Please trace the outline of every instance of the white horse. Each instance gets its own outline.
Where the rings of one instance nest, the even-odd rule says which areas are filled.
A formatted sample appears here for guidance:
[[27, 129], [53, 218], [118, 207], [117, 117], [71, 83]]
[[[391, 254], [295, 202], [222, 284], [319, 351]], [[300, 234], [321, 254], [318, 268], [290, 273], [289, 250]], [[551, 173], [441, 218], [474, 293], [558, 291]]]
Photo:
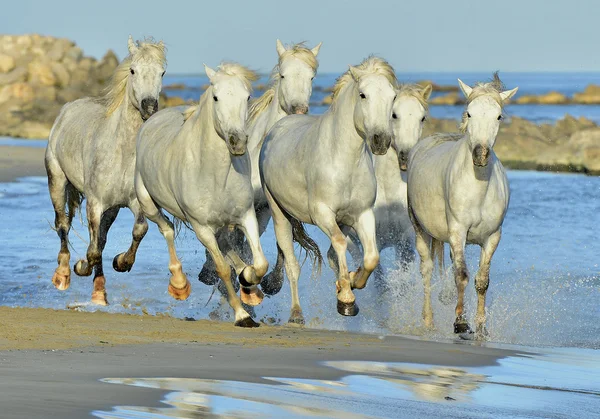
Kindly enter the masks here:
[[478, 244], [481, 248], [479, 267], [475, 282], [478, 298], [477, 313], [475, 318], [477, 338], [485, 336], [485, 300], [489, 282], [489, 272], [491, 259], [500, 241], [502, 224], [509, 204], [509, 186], [505, 171], [493, 150], [500, 123], [504, 104], [515, 94], [518, 88], [504, 91], [500, 80], [495, 73], [493, 82], [477, 84], [471, 87], [458, 80], [467, 102], [461, 126], [461, 134], [436, 134], [420, 141], [412, 150], [409, 156], [408, 179], [408, 194], [409, 210], [416, 235], [416, 247], [421, 259], [420, 271], [423, 277], [425, 296], [423, 311], [425, 327], [433, 328], [430, 285], [433, 265], [431, 248], [436, 246], [436, 241], [450, 244], [458, 295], [454, 333], [472, 333], [464, 313], [464, 292], [469, 279], [464, 254], [465, 244]]
[[[265, 136], [274, 124], [284, 117], [291, 114], [306, 114], [309, 109], [309, 102], [312, 91], [312, 81], [315, 77], [318, 66], [317, 56], [321, 47], [321, 43], [311, 49], [306, 48], [303, 44], [296, 44], [286, 49], [279, 39], [275, 42], [278, 56], [278, 64], [272, 69], [270, 86], [259, 98], [251, 100], [249, 108], [248, 129], [249, 136], [248, 149], [251, 164], [252, 184], [254, 191], [254, 205], [258, 219], [260, 236], [264, 232], [270, 219], [270, 213], [266, 199], [262, 189], [258, 167], [259, 155]], [[199, 276], [199, 280], [208, 285], [213, 285], [219, 279], [214, 272], [214, 264], [208, 254], [207, 260]], [[238, 254], [247, 253], [243, 248], [238, 234], [224, 232], [220, 235], [227, 234], [235, 236], [228, 241], [235, 241], [234, 246]], [[269, 288], [262, 287], [267, 294], [275, 293]], [[281, 263], [279, 265], [280, 269], [276, 270], [282, 278]], [[282, 281], [278, 281], [280, 289]]]
[[[393, 247], [397, 258], [404, 268], [412, 261], [414, 256], [413, 251], [414, 231], [408, 214], [407, 197], [406, 172], [409, 152], [417, 143], [421, 136], [423, 125], [428, 115], [428, 100], [432, 91], [432, 85], [422, 86], [409, 84], [402, 84], [397, 91], [397, 96], [393, 104], [392, 123], [393, 137], [391, 149], [384, 155], [374, 155], [374, 164], [377, 181], [377, 195], [373, 209], [376, 221], [377, 243], [380, 252], [386, 248]], [[354, 260], [360, 260], [361, 256], [358, 236], [348, 228], [342, 229], [348, 236], [348, 248]], [[329, 263], [333, 270], [337, 271], [334, 248], [330, 247], [328, 253]], [[374, 272], [376, 278], [382, 275], [380, 264]]]
[[246, 121], [252, 83], [258, 77], [240, 64], [226, 63], [220, 65], [217, 72], [205, 66], [206, 73], [210, 80], [210, 86], [202, 95], [198, 105], [190, 108], [171, 108], [160, 111], [145, 123], [138, 135], [135, 186], [139, 201], [145, 215], [157, 225], [167, 242], [170, 256], [169, 267], [171, 274], [169, 292], [175, 299], [187, 299], [191, 288], [175, 252], [173, 224], [163, 215], [161, 209], [190, 224], [199, 240], [206, 248], [215, 262], [217, 273], [227, 287], [229, 302], [235, 313], [235, 325], [246, 327], [259, 326], [243, 308], [231, 281], [231, 270], [218, 245], [216, 237], [220, 230], [239, 227], [246, 236], [254, 258], [254, 265], [242, 267], [239, 272], [242, 300], [249, 305], [258, 305], [262, 300], [262, 294], [256, 286], [267, 271], [268, 264], [260, 245], [257, 222], [253, 204], [253, 193], [250, 177], [250, 164], [247, 149]]
[[57, 268], [51, 281], [60, 290], [66, 290], [70, 284], [68, 234], [74, 213], [81, 203], [84, 195], [87, 200], [87, 216], [90, 240], [86, 258], [77, 262], [74, 268], [78, 275], [88, 276], [95, 270], [92, 303], [108, 305], [102, 262], [102, 255], [108, 231], [122, 207], [127, 207], [133, 212], [135, 221], [131, 246], [126, 252], [116, 256], [113, 262], [114, 269], [121, 272], [129, 271], [132, 267], [139, 244], [146, 233], [148, 226], [139, 206], [134, 190], [135, 140], [139, 128], [145, 120], [158, 110], [158, 101], [166, 66], [164, 43], [136, 42], [129, 36], [128, 47], [130, 55], [121, 62], [114, 74], [104, 96], [97, 98], [84, 98], [66, 104], [62, 109], [50, 133], [45, 159], [50, 194], [55, 212], [55, 226], [61, 242]]
[[[267, 136], [261, 151], [259, 164], [263, 187], [273, 218], [277, 243], [283, 254], [286, 273], [291, 284], [292, 304], [290, 322], [304, 323], [298, 296], [297, 282], [300, 272], [300, 266], [294, 254], [293, 238], [320, 263], [322, 258], [315, 242], [306, 235], [301, 223], [310, 223], [318, 226], [330, 239], [338, 257], [339, 271], [337, 286], [338, 312], [343, 315], [356, 315], [358, 310], [352, 288], [363, 288], [379, 261], [375, 232], [375, 218], [372, 210], [376, 194], [376, 182], [372, 154], [386, 154], [392, 139], [391, 118], [397, 80], [392, 67], [381, 58], [371, 57], [356, 67], [351, 67], [337, 82], [334, 88], [333, 102], [329, 110], [322, 116], [292, 115], [284, 118], [273, 127]], [[363, 264], [356, 272], [349, 273], [346, 261], [346, 238], [340, 229], [339, 224], [351, 226], [357, 233], [365, 250]]]

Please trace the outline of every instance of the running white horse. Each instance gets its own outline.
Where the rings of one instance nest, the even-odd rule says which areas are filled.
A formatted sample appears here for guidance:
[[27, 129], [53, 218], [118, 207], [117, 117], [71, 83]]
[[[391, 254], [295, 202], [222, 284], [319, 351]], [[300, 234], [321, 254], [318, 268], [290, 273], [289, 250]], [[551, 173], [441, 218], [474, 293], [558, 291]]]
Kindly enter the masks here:
[[[299, 301], [297, 284], [300, 271], [293, 244], [294, 239], [320, 263], [322, 258], [316, 243], [305, 234], [302, 223], [315, 224], [329, 237], [337, 254], [339, 265], [337, 286], [338, 312], [343, 315], [356, 315], [358, 310], [352, 288], [363, 288], [380, 259], [376, 244], [373, 206], [376, 195], [376, 182], [372, 154], [386, 154], [392, 139], [391, 118], [397, 83], [393, 68], [381, 58], [370, 57], [341, 76], [334, 87], [333, 102], [329, 110], [322, 116], [291, 115], [278, 122], [267, 135], [261, 152], [259, 164], [263, 187], [272, 213], [277, 243], [283, 254], [286, 273], [290, 282], [292, 299], [290, 322], [304, 323]], [[339, 224], [351, 226], [357, 233], [365, 250], [363, 264], [356, 272], [349, 273], [346, 260], [346, 238], [340, 229]]]
[[464, 312], [464, 292], [469, 279], [464, 253], [466, 244], [478, 244], [481, 248], [479, 268], [474, 280], [478, 296], [476, 323], [476, 336], [481, 339], [485, 334], [485, 300], [489, 282], [489, 272], [491, 259], [500, 241], [502, 226], [509, 202], [509, 184], [503, 167], [493, 150], [505, 103], [516, 93], [518, 88], [505, 91], [498, 76], [494, 73], [494, 81], [487, 83], [479, 83], [471, 87], [458, 80], [460, 86], [467, 100], [461, 126], [461, 134], [436, 134], [420, 141], [412, 150], [409, 156], [408, 179], [408, 194], [409, 210], [416, 235], [416, 247], [421, 259], [420, 271], [423, 277], [425, 296], [423, 311], [425, 327], [433, 328], [430, 285], [433, 265], [431, 248], [438, 246], [435, 241], [450, 244], [458, 295], [454, 333], [472, 333]]
[[128, 207], [134, 214], [133, 240], [127, 252], [117, 255], [112, 263], [115, 270], [122, 272], [129, 271], [134, 263], [137, 249], [147, 231], [148, 226], [139, 206], [134, 190], [135, 140], [139, 128], [145, 120], [158, 110], [158, 100], [166, 67], [165, 48], [163, 43], [141, 42], [135, 43], [130, 36], [128, 43], [129, 55], [119, 64], [103, 97], [80, 99], [64, 105], [50, 133], [45, 159], [50, 194], [55, 212], [55, 226], [61, 242], [57, 268], [51, 281], [60, 290], [66, 290], [70, 284], [68, 234], [74, 213], [81, 203], [84, 195], [87, 200], [87, 216], [90, 240], [86, 258], [77, 262], [74, 268], [77, 275], [88, 276], [95, 270], [92, 298], [93, 303], [104, 305], [108, 304], [102, 262], [102, 255], [108, 231], [122, 207]]
[[[276, 47], [278, 58], [278, 64], [272, 69], [270, 86], [259, 98], [251, 100], [249, 108], [248, 131], [249, 135], [248, 150], [251, 164], [252, 184], [254, 191], [254, 204], [259, 225], [259, 231], [261, 235], [266, 228], [270, 219], [270, 213], [266, 199], [262, 189], [258, 167], [259, 155], [265, 136], [274, 124], [284, 117], [291, 114], [306, 114], [309, 109], [309, 102], [312, 92], [312, 81], [316, 74], [318, 66], [317, 56], [321, 47], [321, 43], [311, 49], [306, 48], [303, 44], [296, 44], [288, 48], [283, 45], [280, 40], [276, 40]], [[199, 280], [208, 285], [212, 285], [219, 279], [214, 272], [214, 264], [208, 254], [207, 260], [199, 276]], [[227, 234], [235, 236], [228, 241], [237, 241], [234, 246], [238, 254], [247, 253], [247, 249], [243, 249], [238, 232], [224, 232], [220, 235]], [[266, 293], [273, 294], [268, 289], [264, 289]]]
[[171, 274], [169, 292], [175, 299], [186, 299], [192, 290], [175, 252], [173, 224], [163, 215], [161, 209], [190, 224], [199, 240], [208, 250], [216, 265], [217, 274], [227, 287], [229, 302], [235, 313], [235, 325], [245, 327], [259, 326], [243, 308], [231, 282], [231, 269], [218, 246], [216, 236], [221, 230], [238, 227], [245, 233], [255, 261], [252, 266], [243, 266], [238, 273], [240, 279], [242, 300], [249, 305], [258, 305], [262, 300], [262, 294], [257, 287], [268, 266], [259, 241], [258, 227], [253, 204], [253, 193], [250, 176], [250, 163], [247, 148], [246, 122], [252, 82], [257, 79], [255, 73], [236, 63], [223, 63], [219, 67], [217, 72], [205, 66], [206, 73], [210, 80], [210, 87], [202, 94], [198, 105], [190, 108], [171, 108], [160, 111], [144, 124], [138, 135], [135, 186], [139, 201], [145, 215], [157, 225], [167, 242], [170, 256], [169, 267]]
[[[393, 106], [392, 120], [393, 138], [391, 149], [384, 155], [374, 157], [374, 164], [377, 181], [377, 195], [374, 206], [378, 248], [380, 252], [385, 249], [391, 247], [395, 249], [396, 257], [404, 268], [413, 260], [414, 256], [413, 250], [414, 232], [408, 213], [407, 198], [406, 172], [409, 152], [417, 143], [421, 136], [423, 126], [428, 114], [428, 100], [432, 91], [432, 85], [422, 86], [410, 84], [402, 84], [397, 91], [397, 96]], [[347, 228], [342, 229], [348, 236], [348, 248], [354, 260], [358, 261], [361, 257], [358, 238], [355, 233]], [[328, 253], [329, 263], [333, 270], [337, 270], [334, 248], [330, 247]], [[379, 264], [374, 273], [378, 281], [382, 275], [381, 265]]]

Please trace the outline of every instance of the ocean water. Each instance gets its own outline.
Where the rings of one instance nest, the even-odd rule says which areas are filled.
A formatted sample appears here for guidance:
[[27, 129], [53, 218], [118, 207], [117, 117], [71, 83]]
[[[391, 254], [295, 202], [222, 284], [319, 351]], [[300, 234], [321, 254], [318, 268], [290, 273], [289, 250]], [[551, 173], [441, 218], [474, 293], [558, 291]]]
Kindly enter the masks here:
[[[583, 91], [587, 85], [592, 84], [600, 85], [600, 73], [551, 73], [533, 73], [501, 72], [500, 75], [507, 88], [519, 87], [518, 95], [543, 94], [552, 91], [556, 91], [571, 97], [574, 93]], [[583, 116], [600, 124], [600, 105], [519, 105], [513, 104], [506, 108], [508, 117], [515, 116], [527, 119], [537, 123], [550, 123], [562, 118], [567, 114], [577, 117]], [[471, 72], [457, 73], [439, 73], [435, 72], [407, 73], [400, 72], [397, 77], [401, 82], [412, 83], [422, 80], [429, 80], [439, 85], [450, 86], [458, 86], [457, 77], [471, 85], [478, 81], [488, 81], [492, 75], [488, 73], [475, 73]], [[183, 90], [165, 90], [167, 95], [180, 96], [186, 99], [197, 100], [201, 92], [200, 88], [209, 81], [204, 75], [165, 75], [165, 86], [176, 83], [182, 83], [190, 88]], [[332, 86], [339, 74], [324, 74], [318, 73], [315, 79], [313, 93], [311, 100], [311, 112], [319, 114], [325, 111], [326, 107], [321, 105], [323, 98], [330, 94], [324, 90]], [[436, 118], [459, 119], [462, 112], [463, 106], [432, 106], [430, 110], [431, 116]], [[263, 84], [268, 82], [268, 77], [264, 76], [257, 82]], [[434, 92], [433, 97], [446, 94], [445, 92]], [[262, 94], [257, 91], [254, 96]]]

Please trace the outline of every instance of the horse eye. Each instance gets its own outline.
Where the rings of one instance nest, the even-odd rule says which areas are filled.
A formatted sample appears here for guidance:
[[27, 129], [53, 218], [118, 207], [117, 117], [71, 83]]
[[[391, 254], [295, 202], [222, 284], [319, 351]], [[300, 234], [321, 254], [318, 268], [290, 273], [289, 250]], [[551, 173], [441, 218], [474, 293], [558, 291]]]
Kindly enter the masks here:
[[135, 73], [133, 69], [131, 67], [130, 72], [133, 76]]
[[283, 79], [284, 79], [284, 76], [280, 74], [280, 78]]
[[161, 77], [165, 77], [164, 76], [166, 72], [167, 71], [163, 71], [161, 75]]
[[397, 119], [397, 117], [396, 113], [393, 113], [392, 116], [393, 119]]
[[214, 101], [217, 102], [218, 102], [218, 98], [215, 96], [213, 96]]
[[423, 116], [421, 120], [421, 122], [425, 122], [426, 118], [426, 116]]
[[248, 96], [247, 100], [250, 101], [251, 100], [251, 96]]
[[360, 93], [360, 98], [362, 99], [366, 99], [366, 97], [364, 93]]
[[314, 80], [314, 75], [312, 78], [311, 76], [311, 81]]
[[469, 112], [467, 112], [467, 117], [470, 118], [471, 118], [471, 116]]
[[499, 115], [497, 119], [499, 121], [503, 119], [503, 116], [501, 115]]

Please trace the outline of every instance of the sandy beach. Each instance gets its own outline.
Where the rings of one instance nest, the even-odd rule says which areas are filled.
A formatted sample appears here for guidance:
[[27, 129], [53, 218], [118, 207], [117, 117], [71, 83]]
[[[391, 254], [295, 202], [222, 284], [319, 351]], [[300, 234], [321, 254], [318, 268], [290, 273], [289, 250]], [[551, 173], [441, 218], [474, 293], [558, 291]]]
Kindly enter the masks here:
[[0, 146], [0, 182], [9, 182], [13, 181], [17, 178], [27, 176], [45, 176], [46, 172], [44, 166], [44, 157], [45, 149], [25, 146]]

